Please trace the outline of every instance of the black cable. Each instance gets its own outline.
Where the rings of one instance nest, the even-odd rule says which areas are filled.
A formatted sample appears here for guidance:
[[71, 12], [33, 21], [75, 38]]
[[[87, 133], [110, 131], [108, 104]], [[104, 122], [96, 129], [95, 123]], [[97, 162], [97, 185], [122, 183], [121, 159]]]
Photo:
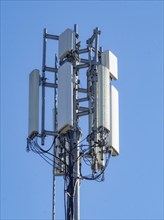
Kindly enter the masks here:
[[[75, 144], [73, 148], [70, 150], [72, 151], [78, 147], [80, 147], [80, 143], [81, 143], [88, 138], [86, 136], [85, 138], [81, 140], [78, 144]], [[69, 141], [68, 143], [70, 144]]]
[[74, 164], [82, 157], [90, 151], [92, 151], [96, 146], [96, 144], [95, 144], [89, 148], [85, 150], [84, 151], [84, 152], [79, 155], [74, 162]]
[[81, 179], [92, 180], [96, 180], [97, 179], [104, 173], [107, 166], [108, 165], [111, 154], [111, 152], [109, 152], [109, 155], [107, 159], [104, 167], [101, 171], [100, 173], [95, 176], [91, 177], [85, 176], [82, 175], [81, 170], [81, 165], [80, 168], [80, 175]]
[[[48, 163], [52, 166], [53, 166], [48, 160], [52, 161], [54, 164], [54, 160], [53, 160], [44, 154], [46, 153], [56, 158], [62, 162], [63, 163], [65, 162], [63, 161], [59, 158], [56, 156], [52, 154], [47, 151], [45, 151], [37, 144], [39, 143], [33, 142], [31, 143], [30, 141], [30, 148], [33, 152], [38, 154]], [[56, 163], [56, 165], [62, 169], [62, 166]], [[45, 159], [46, 156], [47, 159]], [[57, 168], [56, 166], [55, 168]], [[45, 156], [42, 156], [43, 155]]]
[[[49, 148], [50, 149], [44, 150], [42, 147], [42, 149], [45, 153], [50, 151], [52, 148], [55, 142], [56, 138], [57, 137], [54, 137], [51, 145]], [[35, 143], [41, 148], [39, 144], [38, 143], [37, 139], [36, 138]]]
[[91, 162], [88, 158], [84, 157], [83, 156], [83, 160], [87, 166], [91, 166]]
[[[43, 159], [45, 157], [52, 162], [54, 162], [52, 159], [45, 155], [45, 153], [41, 152], [34, 146], [33, 145], [35, 152], [35, 153], [39, 154]], [[53, 166], [52, 163], [51, 165]], [[44, 156], [43, 157], [43, 155], [44, 155]]]
[[46, 150], [46, 151], [40, 147], [38, 143], [35, 142], [37, 147], [40, 148], [38, 149], [42, 151], [39, 153], [46, 153], [52, 156], [53, 157], [54, 157], [67, 166], [68, 166], [65, 162], [55, 155], [51, 153]]
[[[66, 152], [72, 156], [73, 158], [73, 155], [71, 151], [67, 150], [67, 148], [61, 144]], [[70, 143], [67, 141], [65, 141], [69, 143], [68, 144]], [[61, 143], [61, 142], [60, 141], [60, 143]]]
[[[69, 169], [66, 168], [71, 167], [65, 163], [67, 162], [65, 162], [58, 157], [55, 155], [49, 152], [52, 148], [55, 142], [55, 138], [54, 138], [52, 143], [49, 149], [45, 150], [41, 147], [39, 145], [37, 141], [37, 139], [34, 141], [28, 140], [28, 142], [27, 149], [30, 150], [30, 149], [35, 153], [39, 154], [46, 162], [52, 166], [56, 166], [48, 161], [54, 162], [54, 160], [53, 160], [46, 155], [44, 154], [47, 154], [53, 157], [54, 157], [63, 164], [65, 165], [65, 175], [68, 176], [69, 176]], [[108, 164], [110, 156], [110, 152], [109, 155], [108, 159], [106, 159], [106, 163], [104, 167], [101, 171], [100, 173], [95, 176], [94, 177], [93, 173], [91, 178], [88, 174], [88, 176], [83, 176], [81, 172], [81, 165], [80, 168], [80, 173], [81, 179], [94, 180], [100, 181], [99, 177], [103, 174]], [[77, 161], [82, 157], [83, 157], [84, 162], [87, 164], [85, 165], [91, 166], [91, 161], [88, 160], [90, 159], [84, 158], [84, 156], [87, 154], [97, 145], [93, 145], [93, 146], [87, 149], [83, 150], [83, 151], [76, 159], [73, 163], [73, 167]], [[71, 149], [71, 151], [77, 147], [77, 146], [80, 147], [81, 148], [89, 145], [81, 145], [79, 146], [79, 143], [82, 143], [87, 137], [84, 138], [84, 139], [79, 142], [76, 146]], [[72, 153], [65, 148], [64, 148], [70, 156], [72, 156]], [[60, 164], [56, 163], [57, 167], [63, 169], [63, 168]], [[66, 161], [66, 155], [65, 157], [65, 161]], [[88, 161], [89, 163], [89, 164], [87, 163]]]
[[[49, 158], [46, 155], [42, 156], [43, 155], [37, 152], [37, 149], [35, 149], [36, 152], [35, 153], [39, 154], [39, 156], [41, 156], [49, 165], [53, 166], [53, 164], [51, 164], [47, 159], [44, 158], [47, 157], [49, 160], [53, 161]], [[34, 151], [33, 152], [34, 152]]]

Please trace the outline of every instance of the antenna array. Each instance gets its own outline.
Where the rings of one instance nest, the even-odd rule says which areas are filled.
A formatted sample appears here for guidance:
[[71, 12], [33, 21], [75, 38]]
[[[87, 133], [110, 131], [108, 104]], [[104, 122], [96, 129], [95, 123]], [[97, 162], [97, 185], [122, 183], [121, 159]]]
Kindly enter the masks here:
[[[39, 70], [35, 70], [30, 74], [29, 101], [29, 134], [27, 139], [28, 143], [28, 150], [31, 150], [43, 157], [49, 163], [53, 162], [54, 181], [56, 176], [64, 176], [65, 186], [66, 212], [64, 217], [68, 220], [80, 220], [80, 191], [79, 184], [82, 179], [103, 181], [104, 177], [104, 172], [108, 164], [110, 156], [115, 156], [119, 154], [119, 124], [118, 101], [118, 92], [112, 84], [112, 80], [118, 80], [117, 61], [116, 56], [109, 50], [103, 51], [102, 47], [99, 47], [99, 40], [100, 32], [99, 28], [95, 28], [91, 37], [86, 42], [86, 47], [82, 49], [79, 40], [77, 25], [75, 25], [74, 30], [66, 29], [60, 36], [48, 34], [44, 28], [43, 41], [43, 55], [42, 76], [39, 76]], [[46, 130], [45, 125], [45, 110], [46, 104], [45, 99], [47, 87], [54, 90], [54, 97], [52, 101], [54, 106], [53, 113], [53, 122], [54, 126], [53, 130]], [[46, 60], [47, 40], [54, 40], [58, 42], [58, 57], [55, 55], [55, 64], [53, 68], [46, 65]], [[88, 120], [88, 133], [86, 137], [83, 137], [81, 128], [79, 126], [79, 121], [83, 116], [87, 116]], [[41, 96], [42, 103], [41, 122], [41, 132], [39, 132], [39, 85], [42, 89]], [[53, 137], [53, 142], [50, 148], [46, 151], [41, 145], [45, 145], [47, 135]], [[87, 85], [85, 88], [80, 86], [80, 75], [85, 73]], [[47, 82], [46, 72], [54, 72], [54, 82]], [[90, 171], [90, 175], [84, 175], [85, 170], [83, 167], [84, 162], [89, 165]], [[55, 212], [53, 206], [53, 219], [55, 219]], [[41, 138], [41, 144], [38, 144], [38, 138]]]

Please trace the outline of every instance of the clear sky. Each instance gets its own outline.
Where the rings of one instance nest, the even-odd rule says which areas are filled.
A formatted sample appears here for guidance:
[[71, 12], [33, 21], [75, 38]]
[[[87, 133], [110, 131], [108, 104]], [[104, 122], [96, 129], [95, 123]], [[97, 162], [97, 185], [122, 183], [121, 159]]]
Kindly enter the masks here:
[[[164, 37], [163, 32], [163, 9], [164, 5], [163, 1], [1, 1], [1, 87], [1, 156], [0, 160], [1, 168], [1, 220], [46, 220], [51, 219], [52, 199], [52, 168], [39, 157], [31, 152], [26, 153], [26, 140], [28, 128], [28, 78], [31, 71], [36, 68], [41, 70], [42, 62], [42, 45], [43, 27], [47, 28], [49, 33], [58, 35], [68, 28], [73, 28], [74, 24], [78, 24], [79, 28], [80, 40], [84, 46], [86, 40], [90, 37], [94, 28], [99, 27], [101, 31], [100, 42], [104, 49], [109, 49], [118, 56], [119, 68], [119, 80], [114, 84], [119, 91], [120, 99], [120, 156], [111, 159], [105, 174], [105, 181], [101, 183], [85, 181], [81, 182], [81, 219], [86, 220], [90, 219], [133, 220], [160, 220], [164, 219], [163, 210], [163, 103], [163, 41]], [[56, 213], [57, 219], [64, 219], [63, 190], [63, 178], [57, 178]], [[53, 53], [57, 52], [55, 47]]]

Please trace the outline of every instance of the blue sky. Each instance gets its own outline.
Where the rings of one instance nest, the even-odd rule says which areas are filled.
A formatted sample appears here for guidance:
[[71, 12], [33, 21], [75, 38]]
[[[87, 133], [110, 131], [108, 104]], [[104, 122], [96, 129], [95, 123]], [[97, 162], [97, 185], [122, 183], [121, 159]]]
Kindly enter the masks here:
[[[105, 49], [109, 49], [117, 55], [119, 64], [119, 80], [114, 84], [119, 91], [120, 101], [120, 156], [111, 159], [105, 174], [105, 181], [101, 183], [85, 181], [81, 182], [81, 219], [105, 219], [122, 220], [126, 219], [133, 220], [164, 220], [163, 209], [163, 102], [163, 26], [163, 1], [1, 1], [1, 111], [1, 156], [0, 160], [1, 166], [1, 220], [32, 220], [51, 219], [52, 199], [52, 168], [39, 157], [31, 152], [26, 153], [26, 140], [28, 128], [28, 78], [31, 71], [36, 68], [41, 70], [42, 62], [42, 42], [43, 28], [47, 28], [49, 33], [58, 35], [68, 28], [73, 28], [73, 24], [78, 24], [80, 39], [83, 45], [91, 35], [94, 28], [99, 27], [101, 31], [100, 44]], [[56, 213], [57, 219], [64, 219], [63, 190], [63, 178], [57, 178]], [[50, 48], [51, 53], [57, 52], [55, 46]]]

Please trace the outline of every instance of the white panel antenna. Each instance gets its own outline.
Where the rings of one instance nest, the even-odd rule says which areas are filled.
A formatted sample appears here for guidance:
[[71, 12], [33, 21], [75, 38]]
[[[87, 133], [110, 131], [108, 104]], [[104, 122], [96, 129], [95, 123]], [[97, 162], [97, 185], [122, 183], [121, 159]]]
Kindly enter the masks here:
[[111, 78], [115, 80], [118, 80], [118, 65], [117, 58], [111, 51], [107, 50], [108, 51], [104, 51], [101, 56], [101, 61], [102, 65], [106, 66], [109, 70]]
[[29, 124], [28, 133], [28, 137], [32, 139], [38, 134], [39, 128], [39, 83], [40, 81], [39, 70], [36, 69], [32, 71], [29, 76]]
[[[101, 128], [106, 129], [107, 132], [111, 131], [110, 130], [110, 78], [109, 69], [106, 67], [102, 65], [99, 65], [98, 67], [98, 71], [97, 90], [96, 98], [97, 110], [97, 128], [99, 129]], [[105, 164], [104, 157], [105, 155], [103, 151], [104, 151], [104, 146], [101, 146], [97, 145], [94, 150], [95, 154], [96, 154], [97, 164], [96, 166], [95, 164], [95, 171], [103, 168]], [[102, 142], [102, 138], [99, 132], [97, 135], [97, 139]]]
[[59, 69], [58, 74], [58, 129], [60, 133], [64, 133], [68, 131], [72, 126], [73, 128], [73, 67], [71, 63], [67, 62], [66, 63], [62, 65]]
[[74, 32], [70, 29], [66, 29], [59, 37], [59, 58], [62, 59], [73, 50], [75, 49], [75, 32]]
[[111, 86], [111, 104], [111, 132], [109, 134], [109, 146], [113, 148], [113, 151], [112, 156], [117, 156], [119, 153], [119, 97], [117, 89], [112, 85]]
[[99, 65], [98, 68], [98, 75], [97, 92], [97, 112], [98, 118], [97, 123], [98, 121], [98, 126], [96, 127], [103, 127], [109, 131], [110, 131], [110, 88], [110, 82], [109, 71], [105, 66], [101, 65]]

